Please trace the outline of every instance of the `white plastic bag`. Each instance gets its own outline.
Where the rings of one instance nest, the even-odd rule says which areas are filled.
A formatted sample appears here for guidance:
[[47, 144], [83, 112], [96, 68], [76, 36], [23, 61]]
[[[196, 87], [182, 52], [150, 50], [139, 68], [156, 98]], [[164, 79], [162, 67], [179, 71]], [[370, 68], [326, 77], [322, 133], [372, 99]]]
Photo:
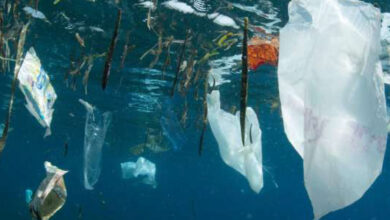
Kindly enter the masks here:
[[124, 179], [136, 178], [139, 176], [143, 176], [142, 182], [146, 184], [151, 185], [155, 188], [157, 184], [155, 180], [156, 168], [155, 164], [148, 160], [140, 156], [136, 162], [127, 162], [121, 163], [122, 177]]
[[25, 57], [22, 64], [19, 74], [18, 73], [19, 86], [25, 97], [27, 103], [26, 106], [30, 112], [38, 121], [42, 126], [47, 128], [45, 136], [51, 135], [50, 126], [52, 119], [52, 115], [54, 111], [53, 106], [57, 96], [50, 82], [49, 76], [45, 71], [41, 65], [40, 59], [37, 56], [34, 48], [30, 48]]
[[381, 172], [387, 139], [386, 126], [387, 117], [383, 83], [381, 79], [382, 69], [379, 61], [380, 45], [380, 11], [369, 4], [354, 0], [292, 0], [289, 5], [289, 22], [280, 32], [280, 50], [278, 74], [279, 88], [285, 131], [289, 140], [304, 160], [304, 171], [305, 185], [313, 206], [315, 218], [320, 218], [330, 212], [346, 207], [361, 198]]
[[101, 170], [101, 158], [102, 150], [107, 130], [111, 122], [111, 117], [112, 117], [110, 112], [106, 112], [102, 114], [98, 109], [87, 102], [83, 100], [79, 99], [79, 102], [84, 105], [87, 111], [85, 126], [84, 147], [84, 187], [89, 190], [93, 190], [93, 187], [97, 182], [99, 178]]
[[252, 190], [259, 193], [263, 186], [262, 156], [261, 147], [261, 131], [256, 114], [253, 109], [248, 107], [246, 113], [247, 117], [246, 119], [245, 140], [246, 146], [243, 146], [241, 139], [240, 116], [239, 112], [234, 115], [222, 110], [220, 106], [220, 95], [219, 91], [213, 91], [211, 94], [207, 95], [208, 115], [208, 120], [212, 131], [218, 143], [220, 154], [224, 162], [247, 178], [248, 181]]

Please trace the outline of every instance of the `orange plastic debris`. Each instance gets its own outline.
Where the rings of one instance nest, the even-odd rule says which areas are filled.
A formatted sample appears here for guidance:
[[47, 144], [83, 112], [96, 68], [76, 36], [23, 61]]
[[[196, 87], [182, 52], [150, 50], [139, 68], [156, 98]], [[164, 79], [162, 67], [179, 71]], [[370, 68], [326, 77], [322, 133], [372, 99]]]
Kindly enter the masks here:
[[276, 66], [278, 62], [279, 46], [279, 39], [276, 37], [274, 37], [270, 40], [266, 40], [256, 36], [252, 38], [248, 44], [248, 63], [249, 67], [251, 70], [255, 70], [260, 66], [265, 64], [269, 64], [275, 66]]

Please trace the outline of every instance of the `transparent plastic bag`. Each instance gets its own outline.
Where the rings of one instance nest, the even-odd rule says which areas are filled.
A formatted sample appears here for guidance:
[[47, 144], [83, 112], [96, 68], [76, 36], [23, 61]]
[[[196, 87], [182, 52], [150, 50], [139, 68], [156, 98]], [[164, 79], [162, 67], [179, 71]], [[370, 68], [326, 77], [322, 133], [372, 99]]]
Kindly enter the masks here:
[[84, 187], [89, 190], [93, 190], [93, 187], [97, 182], [99, 178], [101, 170], [101, 158], [102, 150], [107, 130], [111, 122], [111, 118], [112, 116], [110, 112], [106, 112], [102, 114], [96, 107], [94, 107], [87, 102], [83, 100], [79, 99], [80, 103], [84, 105], [87, 111], [86, 121], [85, 125], [84, 148]]

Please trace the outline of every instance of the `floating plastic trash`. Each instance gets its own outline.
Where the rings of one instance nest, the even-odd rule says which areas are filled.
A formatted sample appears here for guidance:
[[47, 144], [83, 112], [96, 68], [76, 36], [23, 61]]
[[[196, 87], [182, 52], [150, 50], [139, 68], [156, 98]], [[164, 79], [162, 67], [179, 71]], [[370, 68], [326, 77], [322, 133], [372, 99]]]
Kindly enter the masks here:
[[176, 10], [185, 14], [194, 14], [198, 16], [205, 16], [205, 13], [202, 13], [195, 11], [195, 9], [186, 3], [185, 2], [181, 2], [176, 0], [170, 0], [162, 3], [162, 5], [170, 9]]
[[155, 180], [156, 168], [155, 164], [148, 160], [140, 156], [136, 162], [129, 162], [121, 163], [122, 174], [122, 178], [125, 179], [137, 178], [138, 176], [142, 176], [142, 182], [145, 184], [151, 185], [155, 188], [157, 184]]
[[174, 110], [173, 109], [172, 105], [174, 104], [168, 100], [164, 102], [164, 106], [162, 106], [162, 115], [160, 119], [160, 125], [162, 129], [163, 133], [163, 134], [169, 141], [172, 145], [173, 150], [176, 151], [180, 150], [182, 147], [187, 141], [187, 139]]
[[275, 66], [277, 66], [279, 50], [279, 39], [276, 37], [272, 37], [272, 39], [263, 39], [259, 37], [255, 36], [249, 41], [248, 46], [248, 64], [250, 69], [255, 70], [260, 66], [264, 64], [269, 64]]
[[26, 189], [25, 192], [25, 200], [28, 205], [32, 200], [33, 192], [31, 189]]
[[60, 169], [50, 163], [46, 161], [44, 164], [46, 171], [46, 177], [41, 183], [34, 195], [34, 197], [29, 206], [30, 208], [30, 212], [33, 218], [38, 219], [47, 220], [51, 218], [58, 210], [62, 208], [67, 198], [67, 192], [64, 181], [63, 176], [68, 172]]
[[51, 134], [50, 126], [52, 119], [52, 115], [54, 111], [53, 106], [56, 100], [57, 96], [52, 86], [48, 75], [43, 68], [41, 64], [40, 60], [36, 54], [34, 48], [30, 48], [27, 53], [23, 61], [18, 77], [19, 82], [19, 86], [25, 97], [27, 103], [26, 106], [30, 112], [38, 121], [43, 127], [47, 128], [46, 130], [45, 137]]
[[93, 190], [93, 187], [97, 182], [99, 178], [101, 170], [101, 159], [102, 149], [107, 129], [110, 125], [112, 116], [110, 112], [106, 112], [102, 114], [98, 109], [87, 102], [79, 98], [79, 102], [84, 105], [87, 111], [85, 127], [84, 146], [84, 187], [89, 190]]
[[353, 0], [292, 0], [289, 5], [289, 21], [280, 33], [280, 48], [278, 74], [278, 81], [284, 126], [288, 139], [303, 159], [304, 163], [304, 182], [314, 210], [314, 217], [318, 219], [330, 212], [346, 207], [361, 198], [381, 172], [387, 139], [386, 124], [387, 120], [382, 70], [379, 60], [380, 42], [380, 21], [381, 15], [378, 9], [369, 4]]
[[261, 150], [262, 146], [261, 141], [261, 131], [256, 114], [252, 108], [248, 107], [246, 113], [245, 146], [243, 146], [241, 138], [240, 117], [240, 113], [238, 112], [234, 115], [222, 110], [220, 106], [220, 95], [219, 91], [214, 91], [207, 96], [208, 114], [208, 120], [212, 131], [218, 143], [220, 155], [225, 163], [246, 177], [252, 190], [259, 193], [263, 186], [262, 154]]
[[213, 21], [215, 23], [222, 26], [226, 26], [231, 27], [236, 29], [240, 28], [239, 27], [233, 19], [225, 15], [217, 13], [211, 13], [213, 14], [209, 14], [207, 17]]
[[33, 17], [34, 18], [43, 20], [49, 23], [50, 23], [47, 19], [45, 15], [40, 11], [34, 9], [28, 6], [26, 6], [22, 9], [26, 12], [25, 13]]

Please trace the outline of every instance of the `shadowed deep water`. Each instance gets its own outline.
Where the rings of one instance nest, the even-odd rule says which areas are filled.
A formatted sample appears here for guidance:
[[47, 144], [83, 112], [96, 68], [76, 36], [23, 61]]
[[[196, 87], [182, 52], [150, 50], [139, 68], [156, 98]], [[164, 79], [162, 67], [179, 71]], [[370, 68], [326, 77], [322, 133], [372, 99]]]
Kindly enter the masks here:
[[[135, 180], [122, 180], [120, 162], [135, 161], [138, 157], [131, 154], [129, 148], [143, 142], [148, 128], [160, 129], [161, 108], [170, 107], [162, 104], [168, 98], [176, 65], [176, 56], [180, 48], [172, 46], [172, 64], [167, 70], [165, 79], [161, 79], [161, 70], [165, 56], [164, 51], [153, 71], [147, 68], [154, 57], [149, 56], [140, 62], [139, 57], [157, 42], [157, 36], [146, 28], [147, 9], [134, 5], [139, 1], [123, 0], [120, 6], [124, 12], [120, 35], [109, 82], [106, 91], [101, 90], [100, 82], [105, 59], [96, 60], [89, 81], [87, 96], [84, 92], [81, 76], [76, 79], [76, 90], [67, 87], [63, 77], [69, 69], [69, 55], [104, 53], [109, 45], [116, 16], [116, 7], [112, 1], [98, 0], [94, 3], [83, 0], [63, 0], [54, 7], [51, 1], [40, 1], [39, 8], [51, 22], [51, 25], [40, 20], [34, 20], [28, 33], [25, 51], [33, 45], [50, 77], [58, 97], [54, 107], [51, 136], [43, 138], [45, 131], [26, 109], [23, 94], [17, 89], [10, 132], [6, 147], [0, 159], [0, 219], [30, 219], [24, 191], [29, 188], [35, 191], [45, 174], [43, 164], [46, 160], [61, 168], [71, 171], [64, 176], [69, 195], [65, 205], [52, 219], [61, 220], [78, 219], [82, 209], [82, 219], [92, 220], [109, 219], [117, 220], [122, 219], [313, 219], [312, 208], [304, 186], [302, 160], [288, 141], [284, 132], [279, 110], [270, 108], [270, 101], [278, 97], [276, 69], [266, 65], [250, 73], [249, 90], [249, 106], [253, 107], [258, 115], [262, 133], [262, 145], [264, 173], [264, 187], [259, 195], [252, 192], [246, 179], [224, 163], [219, 155], [218, 148], [209, 126], [206, 131], [203, 155], [198, 157], [198, 145], [200, 129], [197, 123], [202, 107], [201, 102], [193, 101], [194, 88], [190, 89], [187, 95], [189, 114], [185, 133], [188, 142], [183, 143], [180, 150], [155, 154], [147, 152], [142, 155], [156, 164], [157, 169], [156, 178], [158, 184], [156, 190]], [[93, 191], [85, 190], [83, 184], [83, 147], [86, 110], [78, 101], [80, 97], [103, 111], [111, 111], [114, 115], [107, 133], [103, 151], [100, 178]], [[322, 219], [387, 219], [390, 214], [390, 158], [387, 150], [382, 173], [362, 198], [349, 207], [327, 215]], [[218, 31], [225, 30], [240, 33], [239, 29], [219, 26], [206, 19], [168, 9], [162, 6], [160, 0], [158, 10], [163, 19], [164, 36], [174, 35], [176, 39], [184, 39], [185, 28], [190, 28], [204, 41], [210, 42], [219, 35]], [[271, 24], [275, 33], [288, 21], [287, 0], [272, 0], [246, 1], [242, 0], [233, 2], [251, 6], [257, 6], [265, 13], [273, 13], [281, 21]], [[240, 78], [239, 66], [224, 77], [231, 81], [220, 86], [222, 107], [228, 109], [239, 104]], [[248, 15], [252, 24], [262, 26], [272, 20], [252, 13], [247, 13], [237, 8], [228, 9], [222, 1], [205, 1], [210, 12], [220, 7], [219, 12], [239, 20]], [[5, 115], [10, 91], [12, 71], [0, 76], [0, 116]], [[124, 68], [120, 70], [120, 58], [128, 29], [132, 31], [130, 41], [136, 46], [128, 55]], [[184, 107], [184, 97], [177, 93], [170, 104], [179, 117]], [[214, 60], [241, 54], [240, 43], [210, 59]], [[390, 12], [390, 0], [373, 0], [383, 12]], [[74, 37], [75, 32], [79, 32], [86, 40], [86, 48], [82, 51]], [[99, 26], [106, 33], [98, 33], [76, 28], [85, 26]], [[64, 156], [64, 142], [69, 145], [68, 156]], [[60, 12], [65, 12], [70, 21], [61, 18]], [[193, 45], [201, 51], [200, 44], [193, 40]], [[195, 4], [190, 0], [186, 0], [189, 5]], [[169, 146], [169, 141], [165, 139], [164, 143]], [[75, 25], [71, 29], [69, 23]]]

